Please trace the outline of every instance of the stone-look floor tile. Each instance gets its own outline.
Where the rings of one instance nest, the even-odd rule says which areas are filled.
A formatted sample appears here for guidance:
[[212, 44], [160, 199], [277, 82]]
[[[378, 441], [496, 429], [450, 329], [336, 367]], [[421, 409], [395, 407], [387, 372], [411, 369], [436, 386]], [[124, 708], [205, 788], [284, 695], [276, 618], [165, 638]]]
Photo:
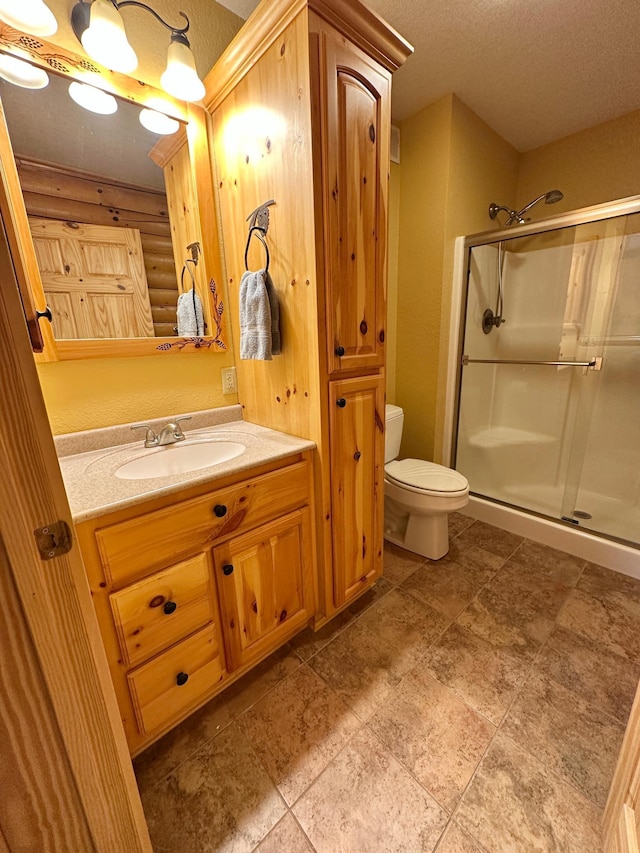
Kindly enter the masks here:
[[640, 580], [611, 570], [596, 564], [588, 563], [578, 585], [579, 589], [597, 598], [601, 598], [609, 596], [619, 596], [621, 601], [630, 601], [640, 604]]
[[469, 705], [496, 725], [500, 722], [529, 669], [529, 664], [521, 658], [493, 645], [486, 640], [454, 624], [434, 644], [417, 670], [431, 672], [439, 681], [449, 687]]
[[388, 751], [368, 732], [363, 729], [331, 763], [320, 777], [293, 807], [293, 812], [318, 853], [425, 853], [432, 852], [447, 822], [447, 815]]
[[227, 704], [233, 716], [237, 717], [258, 701], [262, 696], [301, 666], [301, 658], [288, 646], [283, 646], [228, 688], [225, 693]]
[[163, 779], [216, 735], [233, 720], [224, 692], [195, 712], [166, 735], [134, 759], [134, 770], [140, 791], [144, 792]]
[[442, 566], [451, 563], [479, 570], [492, 570], [493, 574], [505, 563], [506, 558], [477, 546], [472, 543], [462, 541], [460, 538], [451, 541], [448, 553], [436, 561], [432, 561], [435, 565]]
[[515, 700], [502, 726], [504, 732], [566, 781], [576, 787], [593, 802], [604, 808], [624, 734], [624, 726], [574, 694], [542, 675], [535, 673]]
[[361, 726], [360, 722], [341, 700], [314, 671], [305, 666], [295, 672], [238, 719], [239, 724], [286, 801], [291, 805], [315, 779], [329, 762]]
[[455, 538], [472, 524], [474, 523], [474, 519], [468, 516], [466, 516], [460, 513], [455, 512], [448, 515], [448, 521], [449, 539], [451, 540]]
[[599, 645], [558, 625], [545, 644], [536, 661], [536, 669], [579, 696], [625, 724], [629, 715], [640, 676], [640, 665], [604, 649]]
[[348, 609], [351, 614], [357, 618], [366, 612], [382, 598], [394, 588], [393, 584], [385, 578], [381, 576], [377, 581], [373, 587], [359, 597]]
[[401, 672], [407, 672], [417, 664], [437, 637], [444, 632], [452, 620], [400, 589], [394, 589], [387, 596], [360, 618], [360, 623], [376, 635], [380, 644], [394, 650], [394, 658]]
[[262, 842], [255, 849], [255, 853], [315, 853], [309, 841], [291, 813], [287, 813], [284, 817]]
[[218, 853], [250, 853], [286, 813], [286, 805], [236, 723], [232, 723], [162, 782], [143, 795], [143, 804], [155, 853], [202, 853], [209, 850]]
[[440, 563], [430, 562], [415, 571], [402, 585], [402, 589], [438, 610], [450, 618], [455, 619], [481, 589], [495, 574], [495, 570], [491, 568], [460, 564], [453, 562]]
[[307, 661], [315, 654], [327, 645], [346, 627], [353, 622], [355, 616], [347, 609], [341, 612], [316, 632], [308, 627], [298, 634], [290, 641], [289, 645], [303, 661]]
[[510, 557], [517, 547], [525, 540], [521, 537], [480, 521], [476, 521], [456, 537], [456, 543], [475, 545], [493, 554], [506, 558]]
[[504, 613], [523, 614], [538, 613], [554, 620], [572, 590], [572, 587], [538, 570], [528, 569], [509, 560], [499, 571], [488, 586], [486, 592], [496, 591], [495, 606], [502, 608]]
[[556, 851], [560, 853], [594, 853], [601, 849], [601, 811], [571, 786], [556, 778], [543, 763], [537, 760], [505, 735], [498, 733], [484, 758], [455, 815], [455, 820], [490, 853], [523, 853], [527, 851]]
[[597, 598], [578, 588], [572, 592], [558, 617], [558, 623], [586, 638], [615, 654], [622, 656], [640, 664], [640, 615], [637, 611], [638, 605], [629, 599], [623, 600], [621, 593], [616, 593], [617, 601], [611, 594]]
[[404, 672], [397, 659], [397, 651], [380, 642], [379, 637], [365, 626], [358, 622], [346, 629], [333, 641], [310, 660], [309, 664], [339, 695], [361, 720], [366, 720], [388, 695], [392, 688], [399, 683]]
[[484, 853], [481, 847], [465, 832], [452, 820], [447, 827], [437, 848], [435, 853]]
[[390, 582], [395, 585], [401, 584], [419, 567], [427, 562], [426, 558], [422, 556], [406, 550], [385, 541], [384, 550], [384, 563], [383, 576]]
[[545, 575], [568, 586], [575, 586], [579, 580], [585, 565], [585, 560], [581, 559], [545, 545], [525, 540], [509, 559], [509, 564], [514, 564], [524, 567], [532, 572]]
[[495, 727], [471, 709], [451, 691], [428, 674], [421, 672], [410, 674], [377, 711], [369, 722], [368, 726], [402, 763], [434, 797], [445, 808], [452, 811], [474, 772], [495, 731]]

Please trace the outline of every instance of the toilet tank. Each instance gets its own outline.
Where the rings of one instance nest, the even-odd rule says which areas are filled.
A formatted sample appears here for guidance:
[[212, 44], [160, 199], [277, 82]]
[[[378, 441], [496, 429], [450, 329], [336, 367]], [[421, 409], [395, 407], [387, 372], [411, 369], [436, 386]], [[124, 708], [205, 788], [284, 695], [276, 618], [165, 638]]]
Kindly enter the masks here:
[[385, 410], [385, 464], [397, 458], [399, 453], [402, 435], [404, 416], [402, 408], [394, 405], [386, 405]]

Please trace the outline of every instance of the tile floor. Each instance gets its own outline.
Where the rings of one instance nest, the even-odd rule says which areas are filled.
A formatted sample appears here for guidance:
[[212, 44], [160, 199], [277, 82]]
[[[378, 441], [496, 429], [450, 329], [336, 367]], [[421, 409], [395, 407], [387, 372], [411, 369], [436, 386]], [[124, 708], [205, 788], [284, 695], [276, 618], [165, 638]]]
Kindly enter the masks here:
[[457, 514], [451, 520], [452, 549], [437, 564], [392, 547], [385, 551], [385, 576], [368, 594], [316, 635], [307, 630], [136, 759], [135, 768], [156, 853], [310, 853], [503, 853], [527, 851], [599, 852], [602, 812], [640, 673], [640, 582]]

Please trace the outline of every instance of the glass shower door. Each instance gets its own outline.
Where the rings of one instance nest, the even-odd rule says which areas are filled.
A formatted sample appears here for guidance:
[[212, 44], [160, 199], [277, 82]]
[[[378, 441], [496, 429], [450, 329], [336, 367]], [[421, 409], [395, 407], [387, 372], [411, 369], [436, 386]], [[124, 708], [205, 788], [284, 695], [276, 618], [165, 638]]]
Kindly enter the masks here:
[[[636, 216], [611, 219], [473, 247], [470, 254], [459, 409], [456, 466], [469, 480], [472, 493], [625, 540], [638, 541], [638, 529], [621, 517], [636, 518], [640, 497], [640, 370], [639, 292], [640, 229]], [[504, 321], [483, 330], [483, 316], [489, 308]], [[501, 266], [502, 306], [498, 299]]]

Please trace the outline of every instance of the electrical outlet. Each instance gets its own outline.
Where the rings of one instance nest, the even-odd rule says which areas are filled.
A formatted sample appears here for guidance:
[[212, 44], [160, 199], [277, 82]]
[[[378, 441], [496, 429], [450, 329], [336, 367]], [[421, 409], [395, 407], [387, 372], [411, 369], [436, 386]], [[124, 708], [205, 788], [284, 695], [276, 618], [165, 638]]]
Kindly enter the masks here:
[[235, 366], [221, 368], [222, 384], [222, 391], [224, 395], [237, 393], [236, 370]]

